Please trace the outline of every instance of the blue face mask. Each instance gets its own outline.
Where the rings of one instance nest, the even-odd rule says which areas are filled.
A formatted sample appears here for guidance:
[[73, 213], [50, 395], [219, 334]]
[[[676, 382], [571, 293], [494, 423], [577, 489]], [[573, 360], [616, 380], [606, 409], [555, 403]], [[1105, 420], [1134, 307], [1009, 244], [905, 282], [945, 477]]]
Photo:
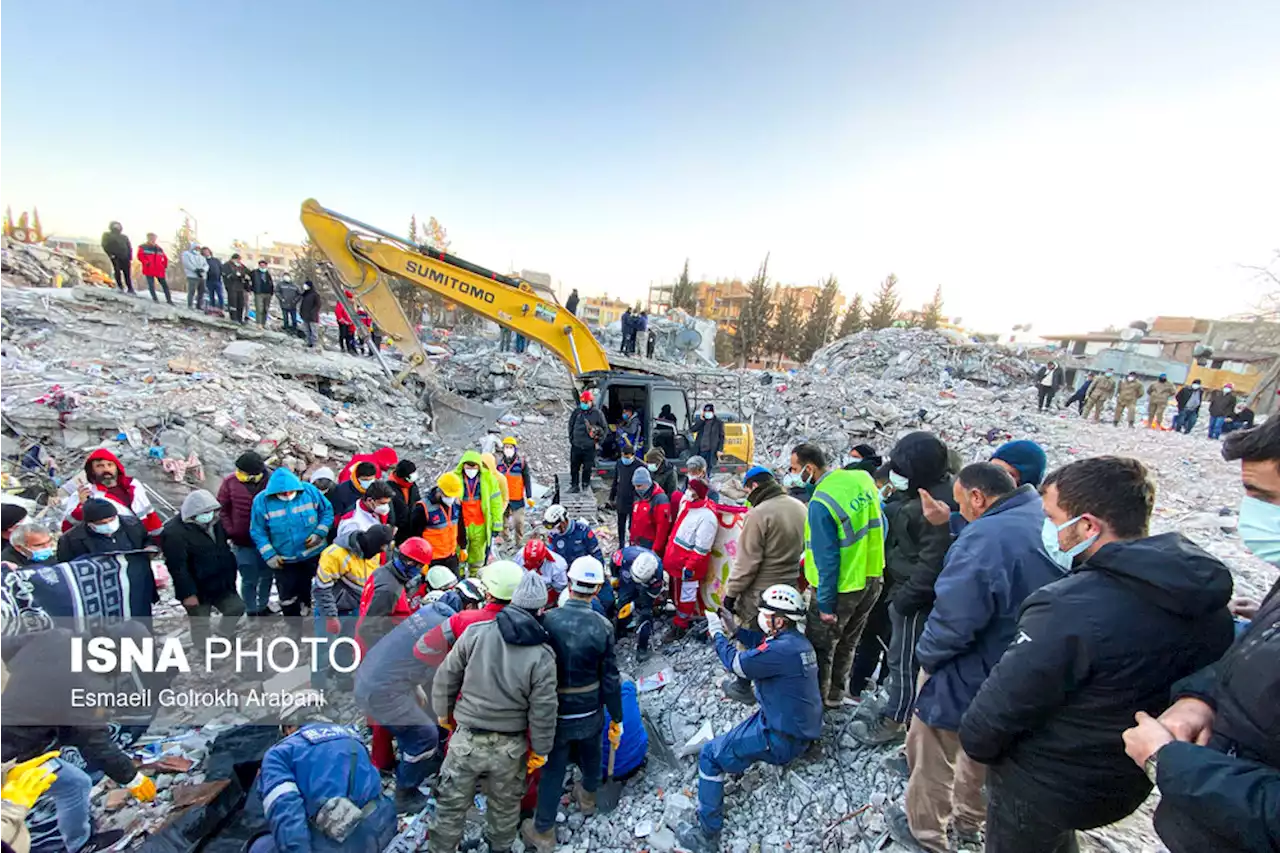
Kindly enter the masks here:
[[1069, 570], [1073, 567], [1075, 557], [1087, 550], [1098, 538], [1098, 534], [1082, 541], [1068, 550], [1062, 550], [1059, 540], [1059, 533], [1080, 521], [1083, 516], [1077, 516], [1060, 526], [1056, 525], [1048, 517], [1044, 519], [1042, 530], [1042, 542], [1046, 552], [1051, 559], [1064, 569]]
[[591, 407], [589, 403], [580, 403], [580, 409], [584, 411], [588, 411]]
[[371, 478], [365, 479], [359, 479], [358, 484], [362, 490], [366, 490], [372, 485], [375, 480]]
[[215, 517], [215, 512], [210, 511], [196, 515], [193, 519], [197, 524], [206, 525], [212, 523]]
[[33, 549], [29, 558], [35, 562], [44, 562], [53, 558], [55, 554], [55, 547], [50, 546], [38, 549]]
[[1274, 565], [1280, 565], [1280, 506], [1252, 497], [1244, 497], [1240, 506], [1238, 524], [1238, 531], [1246, 547], [1257, 557]]
[[99, 523], [91, 523], [89, 526], [93, 531], [102, 535], [109, 536], [113, 535], [120, 529], [120, 522], [118, 517], [107, 522]]

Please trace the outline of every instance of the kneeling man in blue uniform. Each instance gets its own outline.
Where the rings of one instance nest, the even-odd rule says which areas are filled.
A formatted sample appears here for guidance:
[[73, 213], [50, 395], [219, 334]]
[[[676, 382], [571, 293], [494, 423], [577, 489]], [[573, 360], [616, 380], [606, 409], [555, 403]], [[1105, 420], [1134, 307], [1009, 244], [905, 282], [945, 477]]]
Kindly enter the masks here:
[[784, 766], [801, 755], [821, 734], [823, 704], [818, 685], [817, 658], [811, 643], [797, 628], [806, 619], [806, 606], [800, 593], [791, 586], [779, 584], [766, 588], [759, 602], [758, 627], [766, 639], [756, 648], [740, 652], [732, 641], [737, 629], [728, 611], [707, 614], [709, 632], [713, 636], [718, 656], [728, 672], [752, 682], [759, 709], [729, 732], [703, 746], [699, 756], [698, 826], [682, 825], [676, 834], [683, 848], [695, 853], [713, 853], [720, 849], [725, 773], [741, 774], [758, 761]]

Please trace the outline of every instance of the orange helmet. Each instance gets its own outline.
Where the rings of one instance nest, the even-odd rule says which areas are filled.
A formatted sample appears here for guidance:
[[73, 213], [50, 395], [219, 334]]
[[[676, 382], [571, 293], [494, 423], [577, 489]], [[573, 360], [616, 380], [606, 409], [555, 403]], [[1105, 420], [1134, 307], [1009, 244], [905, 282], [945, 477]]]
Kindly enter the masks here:
[[533, 569], [539, 568], [548, 558], [549, 552], [546, 543], [539, 539], [531, 539], [525, 545], [523, 549], [523, 561], [526, 568]]
[[594, 403], [594, 397], [593, 393], [589, 390], [584, 390], [580, 395], [580, 402], [585, 403]]

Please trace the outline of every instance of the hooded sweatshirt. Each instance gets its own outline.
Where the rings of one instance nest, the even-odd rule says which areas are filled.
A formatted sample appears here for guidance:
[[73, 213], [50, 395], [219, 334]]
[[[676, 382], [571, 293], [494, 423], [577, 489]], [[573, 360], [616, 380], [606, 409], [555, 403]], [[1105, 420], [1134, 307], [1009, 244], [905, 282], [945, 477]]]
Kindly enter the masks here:
[[354, 455], [346, 466], [341, 471], [338, 478], [338, 482], [344, 482], [352, 478], [356, 467], [363, 462], [370, 462], [378, 468], [376, 478], [381, 479], [399, 463], [398, 455], [394, 449], [389, 447], [383, 447], [372, 453]]
[[[507, 503], [504, 499], [501, 485], [498, 480], [498, 475], [485, 466], [481, 454], [473, 450], [465, 451], [455, 470], [456, 475], [463, 481], [463, 497], [458, 500], [460, 505], [466, 502], [474, 487], [466, 476], [464, 467], [469, 464], [479, 466], [480, 470], [478, 475], [479, 487], [478, 497], [484, 513], [484, 524], [487, 540], [501, 532], [504, 515]], [[465, 522], [465, 512], [463, 516]]]
[[[325, 539], [333, 522], [333, 508], [321, 492], [309, 483], [304, 483], [290, 471], [279, 467], [272, 474], [265, 489], [253, 501], [251, 524], [251, 536], [265, 562], [277, 557], [286, 562], [297, 562], [318, 554], [325, 546]], [[274, 496], [286, 492], [296, 492], [293, 498], [286, 502]], [[305, 542], [312, 534], [318, 538], [317, 543], [307, 548]]]
[[951, 540], [947, 526], [934, 527], [925, 520], [918, 490], [922, 488], [954, 510], [958, 509], [954, 501], [952, 479], [948, 472], [948, 452], [945, 444], [933, 433], [918, 431], [904, 436], [892, 450], [890, 456], [891, 469], [909, 480], [908, 488], [902, 492], [895, 492], [885, 504], [884, 514], [887, 525], [885, 544], [885, 571], [893, 586], [887, 594], [897, 610], [904, 615], [927, 611], [932, 607], [934, 599], [934, 582], [942, 570], [944, 557]]
[[[119, 514], [134, 516], [140, 521], [148, 533], [154, 533], [160, 529], [163, 523], [151, 504], [144, 488], [127, 475], [124, 467], [116, 455], [106, 448], [98, 448], [87, 457], [84, 467], [86, 477], [90, 476], [92, 461], [97, 460], [109, 460], [115, 464], [118, 472], [116, 485], [107, 490], [89, 480], [89, 486], [96, 497], [104, 498], [115, 505]], [[82, 520], [80, 501], [77, 493], [73, 492], [64, 505], [66, 515], [62, 524], [62, 532], [67, 532], [77, 522]]]
[[963, 717], [960, 730], [962, 746], [973, 759], [988, 764], [1002, 785], [1015, 786], [1031, 805], [1061, 826], [1083, 829], [1111, 823], [1134, 811], [1148, 795], [1152, 783], [1126, 754], [1121, 733], [1132, 726], [1137, 710], [1156, 717], [1168, 707], [1172, 683], [1219, 659], [1233, 641], [1233, 619], [1225, 607], [1232, 594], [1232, 575], [1221, 562], [1178, 533], [1107, 544], [1061, 580], [1044, 586], [1026, 598], [1013, 639]]
[[[226, 534], [218, 518], [219, 504], [211, 494], [204, 490], [194, 490], [183, 500], [179, 517], [171, 519], [163, 528], [162, 547], [165, 563], [172, 579], [174, 597], [180, 601], [195, 595], [202, 603], [214, 602], [235, 591], [238, 573], [235, 558], [229, 547]], [[215, 515], [209, 524], [199, 524], [194, 518], [208, 511]]]
[[364, 586], [381, 562], [381, 551], [368, 558], [363, 557], [361, 547], [356, 540], [361, 531], [353, 531], [344, 537], [340, 534], [336, 543], [327, 547], [322, 553], [313, 585], [313, 598], [316, 610], [327, 617], [336, 617], [340, 614], [347, 614], [358, 611]]

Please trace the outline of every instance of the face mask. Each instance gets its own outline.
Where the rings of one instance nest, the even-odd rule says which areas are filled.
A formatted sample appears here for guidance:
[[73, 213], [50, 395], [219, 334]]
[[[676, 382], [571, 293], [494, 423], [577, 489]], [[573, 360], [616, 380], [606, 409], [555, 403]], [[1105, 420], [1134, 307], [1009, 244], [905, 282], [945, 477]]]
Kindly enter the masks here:
[[407, 482], [414, 483], [418, 482], [418, 474], [415, 472], [406, 477]]
[[358, 479], [357, 483], [360, 487], [362, 491], [368, 489], [372, 485], [375, 480], [371, 478], [367, 478], [365, 479]]
[[1251, 497], [1244, 497], [1241, 503], [1239, 512], [1238, 531], [1246, 547], [1257, 557], [1274, 565], [1280, 565], [1280, 506]]
[[659, 470], [659, 466], [655, 464], [647, 464], [646, 467], [651, 473], [655, 473]]
[[451, 497], [442, 497], [442, 501], [444, 505], [451, 508], [455, 505], [456, 499]]
[[909, 486], [909, 479], [895, 471], [890, 471], [888, 478], [889, 485], [896, 491], [903, 491], [907, 490]]
[[1132, 374], [1127, 377], [1128, 382], [1129, 381], [1134, 381], [1136, 377]]
[[784, 488], [791, 489], [795, 489], [803, 487], [804, 481], [801, 475], [795, 472], [787, 472], [783, 477], [781, 482]]
[[471, 468], [465, 468], [464, 472], [467, 478], [472, 479], [476, 478], [479, 473], [479, 469]]
[[625, 455], [621, 457], [622, 464], [630, 466], [635, 460], [635, 456], [625, 456]]
[[587, 411], [591, 408], [590, 404], [586, 403], [580, 403], [580, 409], [583, 411]]
[[30, 556], [31, 561], [42, 562], [47, 561], [53, 558], [55, 554], [55, 547], [51, 546], [32, 550]]
[[714, 418], [714, 413], [710, 412], [704, 412], [702, 416], [704, 420], [710, 420]]
[[1064, 569], [1070, 570], [1074, 562], [1074, 558], [1089, 548], [1098, 538], [1098, 534], [1082, 541], [1070, 549], [1065, 551], [1060, 547], [1059, 536], [1060, 532], [1080, 521], [1083, 516], [1077, 516], [1060, 526], [1054, 525], [1051, 519], [1045, 517], [1042, 528], [1042, 543], [1050, 558]]
[[373, 507], [373, 511], [379, 516], [384, 517], [390, 513], [391, 506], [387, 504], [381, 504]]
[[93, 531], [100, 534], [108, 536], [114, 535], [120, 529], [120, 522], [118, 517], [110, 521], [97, 524], [91, 524], [90, 526]]
[[514, 458], [515, 454], [515, 448], [505, 448], [503, 451], [503, 457], [509, 459]]
[[802, 468], [799, 474], [800, 479], [802, 484], [807, 486], [813, 481], [813, 477], [808, 468]]
[[628, 421], [631, 419], [632, 415], [624, 412], [620, 418], [624, 421]]
[[235, 472], [238, 480], [243, 483], [260, 481], [262, 478], [262, 474], [252, 475], [238, 470]]
[[1200, 390], [1201, 386], [1198, 382], [1192, 384], [1191, 388], [1193, 389], [1191, 390]]
[[215, 512], [212, 511], [206, 512], [196, 515], [193, 519], [196, 523], [203, 525], [207, 525], [212, 523], [215, 517]]
[[770, 623], [770, 616], [763, 612], [759, 612], [757, 618], [757, 623], [760, 630], [767, 636], [772, 634], [772, 627]]
[[298, 496], [298, 492], [282, 492], [275, 495], [276, 498], [286, 502], [291, 501]]

